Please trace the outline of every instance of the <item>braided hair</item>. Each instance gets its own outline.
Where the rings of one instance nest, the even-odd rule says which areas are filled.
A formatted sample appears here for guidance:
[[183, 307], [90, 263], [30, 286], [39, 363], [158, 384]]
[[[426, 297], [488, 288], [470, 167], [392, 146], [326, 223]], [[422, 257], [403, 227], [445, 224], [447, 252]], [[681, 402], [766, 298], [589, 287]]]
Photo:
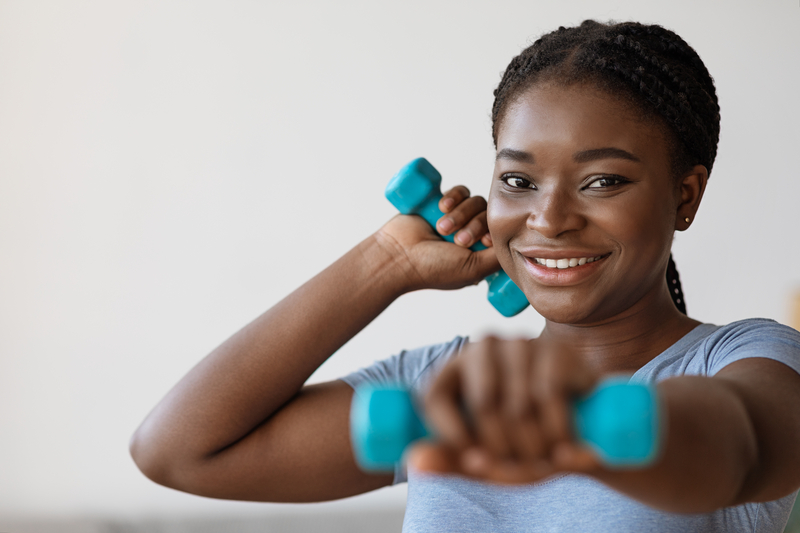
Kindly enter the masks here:
[[[704, 165], [710, 174], [716, 156], [720, 127], [720, 111], [713, 80], [696, 51], [675, 33], [660, 26], [628, 22], [606, 24], [587, 19], [577, 27], [562, 28], [541, 37], [512, 60], [494, 92], [495, 99], [492, 110], [493, 138], [496, 147], [499, 128], [508, 106], [526, 90], [538, 83], [551, 82], [564, 84], [589, 83], [627, 105], [645, 119], [655, 122], [662, 128], [669, 144], [671, 172], [678, 178], [695, 165]], [[681, 312], [686, 313], [685, 301], [674, 261], [670, 255], [667, 273], [667, 283], [674, 303]]]

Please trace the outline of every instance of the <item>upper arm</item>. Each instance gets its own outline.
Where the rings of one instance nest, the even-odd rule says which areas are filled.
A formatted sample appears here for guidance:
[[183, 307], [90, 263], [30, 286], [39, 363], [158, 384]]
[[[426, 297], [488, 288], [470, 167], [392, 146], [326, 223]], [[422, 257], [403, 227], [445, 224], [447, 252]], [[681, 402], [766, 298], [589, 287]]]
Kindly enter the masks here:
[[391, 474], [368, 474], [359, 469], [354, 460], [349, 437], [349, 413], [353, 389], [343, 381], [333, 381], [305, 387], [283, 407], [243, 438], [209, 457], [200, 465], [177, 481], [174, 488], [210, 497], [231, 499], [278, 502], [304, 502], [337, 499], [373, 490], [390, 484], [393, 478]]
[[800, 405], [800, 375], [790, 367], [773, 359], [754, 357], [733, 362], [718, 372], [713, 379], [720, 380], [732, 389], [746, 410], [757, 449], [757, 458], [754, 468], [748, 473], [736, 503], [751, 501], [770, 501], [789, 494], [800, 485]]

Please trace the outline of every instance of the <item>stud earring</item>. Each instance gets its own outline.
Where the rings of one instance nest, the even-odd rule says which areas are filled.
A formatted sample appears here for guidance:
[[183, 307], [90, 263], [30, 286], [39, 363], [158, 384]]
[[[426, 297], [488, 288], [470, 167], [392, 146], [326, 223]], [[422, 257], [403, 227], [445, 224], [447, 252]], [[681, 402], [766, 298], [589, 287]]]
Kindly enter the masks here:
[[684, 220], [687, 224], [691, 222], [691, 219], [689, 217], [685, 217]]

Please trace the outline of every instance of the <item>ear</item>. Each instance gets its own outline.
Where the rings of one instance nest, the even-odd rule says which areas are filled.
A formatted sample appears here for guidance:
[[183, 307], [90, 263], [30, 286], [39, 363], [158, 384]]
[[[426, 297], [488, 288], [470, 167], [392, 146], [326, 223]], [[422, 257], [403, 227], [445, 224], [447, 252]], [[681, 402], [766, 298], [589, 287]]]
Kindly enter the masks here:
[[681, 179], [677, 185], [677, 192], [679, 200], [676, 213], [675, 230], [686, 231], [694, 220], [702, 198], [708, 179], [708, 172], [705, 166], [701, 165], [696, 165], [686, 174]]

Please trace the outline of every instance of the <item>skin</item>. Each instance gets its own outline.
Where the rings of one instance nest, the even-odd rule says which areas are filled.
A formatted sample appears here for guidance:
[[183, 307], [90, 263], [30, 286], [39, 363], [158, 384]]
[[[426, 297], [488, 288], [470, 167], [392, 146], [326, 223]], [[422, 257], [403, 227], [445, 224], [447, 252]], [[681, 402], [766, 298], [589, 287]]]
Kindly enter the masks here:
[[[426, 398], [426, 413], [439, 432], [440, 444], [419, 446], [411, 459], [416, 468], [460, 474], [501, 483], [531, 483], [559, 473], [578, 472], [593, 476], [617, 490], [653, 506], [676, 512], [705, 512], [747, 501], [766, 501], [788, 493], [800, 483], [800, 476], [783, 466], [800, 460], [789, 444], [800, 435], [798, 420], [779, 406], [799, 399], [800, 375], [778, 362], [756, 358], [731, 364], [712, 378], [692, 376], [672, 378], [658, 385], [669, 427], [663, 453], [653, 466], [638, 470], [607, 470], [591, 452], [577, 445], [570, 432], [569, 401], [586, 392], [605, 375], [636, 370], [700, 324], [677, 311], [664, 280], [674, 230], [686, 230], [698, 209], [709, 174], [701, 165], [676, 178], [671, 172], [667, 140], [660, 124], [645, 121], [616, 100], [588, 86], [542, 85], [526, 91], [510, 106], [499, 128], [497, 159], [488, 207], [488, 223], [499, 262], [547, 321], [539, 340], [505, 340], [490, 338], [473, 346], [444, 369]], [[590, 273], [571, 279], [538, 278], [529, 267], [533, 257], [567, 258], [602, 257], [584, 268]], [[473, 414], [470, 428], [460, 416], [460, 402]]]
[[[181, 490], [211, 497], [267, 501], [315, 501], [346, 497], [390, 484], [392, 476], [363, 474], [355, 465], [350, 448], [347, 423], [352, 390], [341, 381], [303, 386], [315, 369], [403, 293], [426, 288], [456, 289], [478, 281], [502, 265], [548, 322], [539, 340], [490, 338], [472, 345], [438, 375], [426, 400], [426, 412], [441, 440], [435, 445], [418, 446], [412, 453], [412, 467], [505, 483], [523, 483], [566, 472], [583, 472], [634, 498], [660, 508], [680, 512], [703, 512], [742, 502], [776, 499], [800, 485], [799, 457], [800, 419], [780, 407], [800, 403], [800, 376], [780, 363], [758, 358], [733, 363], [712, 378], [690, 376], [673, 378], [658, 385], [669, 428], [662, 455], [652, 467], [634, 471], [606, 471], [589, 451], [577, 445], [569, 432], [569, 402], [608, 373], [637, 369], [699, 324], [676, 311], [664, 279], [673, 231], [686, 229], [698, 209], [708, 176], [703, 166], [677, 177], [670, 174], [666, 139], [658, 124], [645, 122], [611, 97], [584, 86], [557, 87], [544, 85], [526, 91], [507, 111], [499, 127], [498, 154], [489, 203], [460, 186], [446, 193], [439, 206], [446, 214], [436, 227], [441, 234], [456, 232], [457, 245], [444, 242], [418, 217], [398, 216], [300, 288], [231, 337], [193, 368], [150, 413], [131, 439], [131, 453], [139, 468], [154, 481]], [[528, 257], [533, 249], [538, 254], [572, 252], [603, 256], [574, 279], [558, 283], [533, 275]], [[492, 248], [474, 253], [466, 248], [479, 239]], [[462, 401], [473, 415], [471, 427], [461, 418]], [[587, 158], [587, 151], [611, 147], [599, 157]], [[636, 158], [619, 158], [620, 149]]]

